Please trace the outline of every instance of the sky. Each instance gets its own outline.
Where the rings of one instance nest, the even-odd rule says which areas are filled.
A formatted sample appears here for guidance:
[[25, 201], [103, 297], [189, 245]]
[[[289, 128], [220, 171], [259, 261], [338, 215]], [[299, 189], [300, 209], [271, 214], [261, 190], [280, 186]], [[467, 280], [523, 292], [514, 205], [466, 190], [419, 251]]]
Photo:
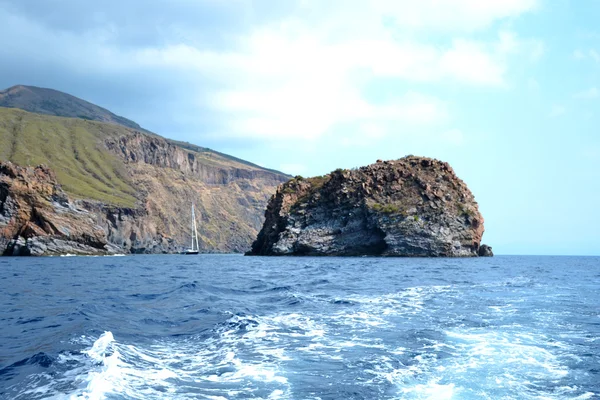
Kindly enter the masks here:
[[474, 194], [485, 220], [484, 241], [499, 254], [600, 255], [600, 144], [598, 107], [600, 100], [600, 6], [599, 0], [282, 0], [180, 0], [160, 1], [0, 0], [0, 88], [24, 84], [59, 89], [104, 107], [166, 137], [195, 143], [294, 175], [312, 176], [373, 163], [378, 159], [397, 159], [409, 154], [431, 157], [449, 162]]

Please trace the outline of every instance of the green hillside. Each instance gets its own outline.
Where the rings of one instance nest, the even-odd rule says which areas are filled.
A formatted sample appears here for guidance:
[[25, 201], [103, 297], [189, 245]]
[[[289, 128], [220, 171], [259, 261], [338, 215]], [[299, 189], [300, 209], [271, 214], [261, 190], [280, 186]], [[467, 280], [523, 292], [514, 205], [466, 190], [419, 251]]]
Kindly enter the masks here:
[[[137, 132], [159, 138], [160, 136], [127, 128], [116, 124], [99, 122], [76, 118], [59, 117], [32, 113], [18, 109], [0, 107], [0, 160], [13, 162], [22, 166], [45, 164], [55, 171], [58, 181], [66, 192], [78, 198], [96, 200], [120, 206], [133, 207], [138, 199], [142, 197], [137, 185], [131, 177], [131, 168], [126, 165], [122, 159], [108, 150], [104, 144], [107, 139], [133, 135]], [[278, 172], [262, 168], [254, 164], [202, 147], [166, 139], [170, 143], [194, 154], [196, 159], [206, 166], [225, 169], [234, 168], [269, 171], [281, 176], [283, 181], [288, 177]]]
[[[159, 137], [160, 136], [141, 127], [133, 121], [115, 114], [106, 109], [66, 93], [52, 89], [23, 85], [17, 85], [4, 90], [0, 90], [0, 107], [14, 108], [40, 114], [62, 117], [74, 118], [111, 124], [133, 129], [142, 133]], [[239, 166], [241, 165], [256, 169], [268, 171], [287, 177], [291, 177], [278, 171], [261, 167], [245, 160], [207, 148], [181, 141], [165, 139], [174, 145], [196, 153], [202, 154], [202, 158], [209, 164], [226, 164]]]
[[136, 194], [122, 161], [107, 151], [101, 142], [108, 137], [121, 136], [128, 133], [126, 129], [116, 125], [71, 118], [56, 117], [31, 113], [25, 111], [0, 107], [0, 160], [7, 160], [23, 166], [45, 164], [51, 167], [56, 173], [58, 179], [65, 191], [77, 197], [98, 200], [124, 206], [134, 207], [136, 200]]
[[[190, 206], [194, 204], [201, 227], [200, 231], [201, 247], [207, 251], [243, 252], [248, 249], [262, 225], [265, 206], [278, 184], [289, 179], [287, 175], [261, 167], [241, 159], [188, 143], [170, 140], [142, 129], [134, 123], [75, 97], [49, 89], [18, 86], [0, 92], [0, 161], [10, 161], [23, 167], [44, 164], [54, 171], [58, 182], [70, 198], [95, 200], [107, 205], [133, 208], [140, 212], [132, 214], [126, 211], [87, 208], [95, 223], [104, 228], [110, 243], [123, 248], [125, 252], [163, 253], [176, 251], [189, 242]], [[60, 217], [64, 211], [57, 209], [50, 217]], [[19, 181], [16, 185], [28, 190], [28, 183]], [[111, 219], [115, 212], [119, 214], [118, 222]]]

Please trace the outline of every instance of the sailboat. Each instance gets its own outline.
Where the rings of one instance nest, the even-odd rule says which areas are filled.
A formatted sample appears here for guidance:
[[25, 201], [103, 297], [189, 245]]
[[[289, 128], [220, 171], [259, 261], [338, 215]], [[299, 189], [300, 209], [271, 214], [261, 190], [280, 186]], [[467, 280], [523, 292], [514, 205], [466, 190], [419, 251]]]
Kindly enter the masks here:
[[191, 248], [188, 249], [183, 253], [188, 255], [197, 254], [199, 253], [198, 238], [196, 223], [195, 213], [194, 209], [194, 205], [192, 205], [192, 214], [191, 235]]

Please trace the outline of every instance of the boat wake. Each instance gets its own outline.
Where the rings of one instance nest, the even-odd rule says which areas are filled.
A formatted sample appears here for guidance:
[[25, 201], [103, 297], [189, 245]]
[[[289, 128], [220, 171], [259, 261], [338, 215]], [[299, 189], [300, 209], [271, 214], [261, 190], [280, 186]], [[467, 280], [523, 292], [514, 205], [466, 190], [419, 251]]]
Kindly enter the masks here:
[[[52, 399], [412, 399], [511, 399], [580, 400], [600, 398], [600, 373], [598, 293], [593, 265], [583, 264], [578, 273], [584, 277], [576, 286], [563, 277], [563, 265], [548, 264], [554, 272], [546, 277], [531, 273], [526, 264], [518, 268], [507, 260], [506, 271], [480, 271], [474, 261], [319, 259], [267, 260], [229, 256], [89, 258], [83, 263], [76, 260], [66, 274], [72, 259], [55, 259], [54, 267], [32, 274], [21, 289], [25, 268], [12, 268], [4, 286], [17, 288], [0, 294], [5, 311], [2, 345], [0, 349], [0, 398], [23, 400]], [[22, 304], [35, 304], [27, 314], [20, 308]]]
[[[30, 376], [29, 389], [16, 393], [14, 399], [58, 398], [83, 399], [125, 398], [130, 399], [194, 398], [227, 399], [259, 398], [263, 399], [384, 398], [429, 399], [476, 398], [496, 398], [495, 394], [524, 399], [592, 399], [595, 393], [564, 383], [578, 361], [572, 357], [572, 345], [552, 339], [541, 333], [526, 332], [517, 324], [494, 327], [474, 326], [455, 316], [439, 321], [437, 329], [402, 328], [407, 321], [433, 317], [424, 311], [436, 298], [453, 295], [452, 287], [431, 287], [407, 288], [395, 294], [379, 296], [350, 296], [333, 300], [320, 297], [313, 301], [337, 307], [327, 314], [294, 312], [259, 316], [235, 314], [215, 325], [208, 334], [157, 339], [143, 346], [117, 341], [111, 332], [106, 332], [92, 342], [86, 336], [77, 340], [88, 347], [80, 352], [59, 354], [52, 364], [53, 371]], [[504, 306], [494, 310], [503, 313]]]

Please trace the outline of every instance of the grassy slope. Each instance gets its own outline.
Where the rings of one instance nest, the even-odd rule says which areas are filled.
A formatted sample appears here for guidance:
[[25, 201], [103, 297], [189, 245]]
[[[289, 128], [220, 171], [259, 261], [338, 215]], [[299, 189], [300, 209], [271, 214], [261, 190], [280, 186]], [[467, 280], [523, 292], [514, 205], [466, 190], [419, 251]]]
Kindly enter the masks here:
[[[274, 191], [276, 183], [269, 179], [233, 181], [225, 185], [209, 185], [178, 170], [140, 163], [125, 164], [121, 159], [107, 150], [103, 144], [105, 139], [133, 135], [135, 131], [118, 125], [72, 118], [57, 117], [31, 113], [17, 109], [0, 107], [0, 160], [8, 160], [23, 166], [45, 164], [54, 170], [59, 181], [67, 193], [76, 198], [92, 199], [120, 206], [133, 207], [140, 200], [144, 200], [144, 205], [149, 211], [148, 219], [141, 226], [142, 233], [156, 228], [158, 232], [185, 245], [189, 239], [190, 204], [195, 204], [199, 224], [201, 247], [214, 251], [244, 251], [255, 237], [262, 224], [263, 210], [268, 199]], [[202, 148], [192, 149], [186, 146], [203, 165], [219, 168], [237, 168], [249, 170], [265, 170], [249, 163]]]
[[[0, 107], [0, 160], [8, 160], [23, 166], [45, 164], [53, 169], [65, 191], [76, 197], [97, 200], [122, 206], [133, 207], [136, 201], [136, 177], [130, 176], [130, 168], [104, 147], [103, 142], [106, 138], [133, 134], [132, 130], [118, 125], [74, 118], [57, 117], [32, 113], [17, 109]], [[228, 168], [240, 168], [252, 170], [266, 170], [251, 163], [201, 147], [170, 140], [168, 141], [196, 154], [197, 158], [207, 165]]]
[[54, 117], [30, 113], [16, 109], [0, 108], [0, 159], [10, 161], [23, 166], [45, 164], [49, 166], [56, 172], [58, 180], [66, 191], [78, 197], [99, 200], [123, 206], [134, 206], [136, 201], [134, 189], [122, 162], [115, 156], [107, 151], [101, 143], [102, 139], [111, 136], [119, 136], [123, 134], [124, 129], [118, 126], [77, 119]]
[[[15, 108], [35, 113], [54, 116], [80, 119], [114, 124], [133, 129], [149, 135], [160, 137], [156, 134], [142, 128], [135, 122], [115, 114], [108, 110], [71, 95], [53, 89], [22, 85], [18, 85], [0, 91], [0, 107]], [[193, 152], [202, 154], [209, 163], [216, 159], [220, 162], [231, 166], [231, 161], [238, 168], [240, 164], [251, 169], [258, 169], [265, 170], [288, 177], [288, 176], [278, 171], [264, 168], [244, 160], [203, 147], [185, 142], [169, 139], [165, 140], [177, 146]]]

